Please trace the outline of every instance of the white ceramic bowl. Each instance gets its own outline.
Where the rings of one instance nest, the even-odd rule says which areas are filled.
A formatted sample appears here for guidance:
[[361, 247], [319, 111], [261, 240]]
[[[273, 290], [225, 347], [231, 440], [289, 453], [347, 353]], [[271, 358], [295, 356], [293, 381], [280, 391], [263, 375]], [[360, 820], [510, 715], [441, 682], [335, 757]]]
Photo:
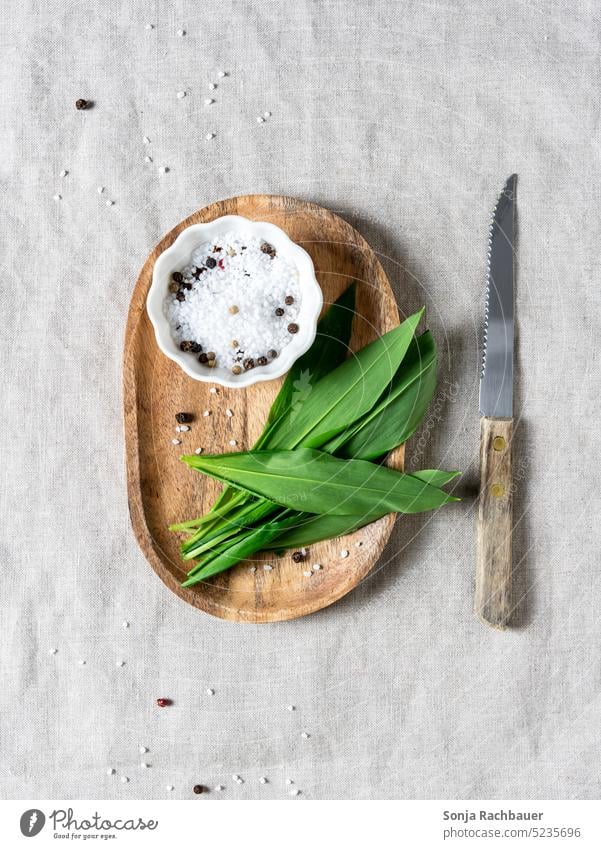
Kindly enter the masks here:
[[[253, 221], [240, 216], [223, 216], [209, 223], [192, 225], [183, 230], [171, 246], [160, 255], [154, 265], [152, 282], [147, 298], [147, 311], [154, 328], [157, 344], [162, 352], [181, 367], [191, 377], [202, 382], [215, 383], [234, 388], [240, 388], [279, 377], [288, 371], [297, 358], [309, 349], [315, 338], [317, 322], [323, 302], [322, 292], [316, 278], [313, 263], [308, 253], [292, 241], [282, 229], [270, 223]], [[164, 303], [172, 273], [182, 269], [189, 261], [192, 253], [202, 242], [214, 240], [232, 230], [251, 236], [260, 237], [271, 244], [294, 263], [298, 269], [301, 303], [298, 316], [295, 320], [299, 326], [299, 331], [282, 350], [277, 358], [262, 366], [235, 375], [228, 369], [221, 367], [210, 369], [200, 363], [194, 354], [182, 352], [172, 336], [168, 320], [164, 313]]]

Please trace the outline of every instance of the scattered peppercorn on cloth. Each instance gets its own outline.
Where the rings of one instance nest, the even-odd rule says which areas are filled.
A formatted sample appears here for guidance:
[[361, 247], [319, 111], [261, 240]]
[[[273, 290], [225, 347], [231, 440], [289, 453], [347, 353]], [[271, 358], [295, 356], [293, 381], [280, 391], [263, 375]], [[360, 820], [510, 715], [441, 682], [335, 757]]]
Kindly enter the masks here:
[[[2, 588], [0, 791], [5, 798], [193, 798], [193, 785], [209, 787], [206, 799], [303, 799], [422, 798], [597, 798], [601, 758], [598, 725], [601, 623], [594, 601], [601, 591], [598, 515], [600, 289], [596, 277], [601, 224], [595, 210], [600, 180], [598, 97], [601, 84], [599, 12], [589, 3], [455, 2], [230, 2], [122, 2], [5, 0], [0, 9], [2, 252], [0, 375], [2, 394], [0, 485]], [[318, 201], [351, 221], [379, 253], [405, 315], [424, 305], [440, 350], [440, 385], [426, 422], [407, 447], [408, 467], [460, 468], [462, 501], [435, 514], [401, 518], [377, 568], [355, 591], [330, 608], [299, 621], [259, 626], [225, 623], [190, 608], [165, 588], [140, 554], [129, 525], [124, 468], [120, 378], [126, 316], [138, 269], [161, 235], [197, 208], [223, 197], [250, 192], [280, 193]], [[513, 171], [519, 174], [518, 345], [515, 548], [518, 625], [505, 634], [484, 628], [473, 615], [474, 515], [479, 439], [477, 390], [488, 218], [504, 181]], [[174, 700], [161, 710], [156, 698]]]

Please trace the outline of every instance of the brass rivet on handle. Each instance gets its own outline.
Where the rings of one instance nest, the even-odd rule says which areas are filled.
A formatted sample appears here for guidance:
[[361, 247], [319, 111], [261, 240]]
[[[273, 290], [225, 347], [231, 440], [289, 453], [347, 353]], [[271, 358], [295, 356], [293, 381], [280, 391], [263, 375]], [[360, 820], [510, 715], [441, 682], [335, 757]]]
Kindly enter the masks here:
[[506, 442], [503, 436], [496, 436], [493, 441], [493, 449], [496, 451], [503, 451], [506, 446]]
[[491, 492], [492, 496], [496, 498], [500, 498], [505, 494], [505, 487], [501, 484], [493, 484], [491, 487]]

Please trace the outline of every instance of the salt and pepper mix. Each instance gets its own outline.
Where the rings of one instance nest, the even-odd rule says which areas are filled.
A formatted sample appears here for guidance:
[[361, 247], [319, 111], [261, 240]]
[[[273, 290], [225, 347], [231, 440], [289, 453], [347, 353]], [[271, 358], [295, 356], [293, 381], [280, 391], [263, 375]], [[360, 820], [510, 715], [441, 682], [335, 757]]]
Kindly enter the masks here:
[[215, 241], [203, 243], [193, 251], [189, 263], [183, 268], [172, 273], [164, 303], [164, 309], [174, 339], [182, 351], [195, 357], [209, 369], [219, 366], [226, 368], [236, 375], [248, 370], [266, 366], [278, 356], [299, 330], [298, 318], [301, 305], [301, 298], [298, 269], [294, 263], [262, 238], [232, 231]]

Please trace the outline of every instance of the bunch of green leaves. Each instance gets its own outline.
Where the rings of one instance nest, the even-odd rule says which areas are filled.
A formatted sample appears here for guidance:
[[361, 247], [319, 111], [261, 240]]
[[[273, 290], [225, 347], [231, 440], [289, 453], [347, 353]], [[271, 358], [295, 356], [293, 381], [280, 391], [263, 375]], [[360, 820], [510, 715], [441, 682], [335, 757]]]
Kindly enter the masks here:
[[211, 511], [202, 518], [172, 526], [172, 530], [193, 532], [180, 548], [185, 560], [200, 560], [191, 568], [184, 586], [189, 586], [221, 572], [261, 548], [301, 546], [350, 532], [390, 512], [416, 512], [435, 508], [455, 499], [439, 489], [456, 475], [431, 469], [411, 474], [400, 473], [375, 463], [407, 439], [420, 424], [436, 385], [436, 348], [430, 332], [414, 336], [423, 310], [409, 317], [402, 324], [347, 358], [348, 344], [351, 335], [355, 293], [352, 285], [320, 320], [315, 344], [293, 366], [272, 406], [263, 433], [251, 451], [224, 455], [181, 458], [191, 467], [227, 484]]

